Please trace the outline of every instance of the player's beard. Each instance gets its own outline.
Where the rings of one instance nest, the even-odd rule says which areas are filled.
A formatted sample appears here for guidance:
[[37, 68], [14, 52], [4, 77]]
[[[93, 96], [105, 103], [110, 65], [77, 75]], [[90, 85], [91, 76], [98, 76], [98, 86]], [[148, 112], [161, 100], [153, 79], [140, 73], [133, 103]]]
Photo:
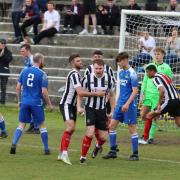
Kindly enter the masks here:
[[44, 65], [42, 62], [39, 67], [41, 69], [43, 69]]
[[83, 65], [76, 65], [75, 69], [76, 68], [79, 72], [82, 68], [83, 70]]

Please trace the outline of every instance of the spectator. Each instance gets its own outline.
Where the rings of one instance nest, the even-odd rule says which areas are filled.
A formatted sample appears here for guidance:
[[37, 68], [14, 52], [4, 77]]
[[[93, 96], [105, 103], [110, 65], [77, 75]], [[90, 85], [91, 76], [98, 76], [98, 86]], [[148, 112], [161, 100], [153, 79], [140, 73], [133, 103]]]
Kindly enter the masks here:
[[166, 49], [166, 54], [164, 58], [166, 63], [170, 65], [171, 65], [178, 62], [180, 60], [178, 54], [179, 49], [180, 51], [180, 37], [178, 37], [178, 32], [176, 28], [172, 28], [172, 31], [171, 36], [167, 38], [166, 42], [165, 51]]
[[127, 5], [126, 9], [133, 10], [141, 10], [141, 8], [136, 2], [136, 0], [128, 0], [128, 7]]
[[96, 27], [97, 23], [96, 14], [96, 0], [83, 0], [84, 17], [84, 29], [78, 34], [83, 35], [89, 34], [88, 33], [89, 18], [89, 14], [91, 16], [92, 20], [93, 27], [93, 31], [92, 34], [95, 35], [97, 34], [97, 30]]
[[99, 25], [101, 25], [102, 30], [103, 30], [102, 34], [106, 34], [107, 29], [106, 28], [107, 14], [107, 9], [106, 11], [105, 6], [101, 5], [98, 5], [97, 10], [97, 15], [96, 13], [97, 19], [97, 21]]
[[68, 31], [67, 27], [69, 26], [67, 25], [70, 25], [69, 29], [69, 33], [73, 33], [73, 29], [74, 29], [76, 25], [81, 25], [82, 20], [83, 16], [83, 10], [81, 4], [80, 5], [79, 0], [72, 0], [72, 4], [70, 8], [71, 9], [67, 9], [64, 20], [64, 26], [63, 33], [67, 33]]
[[[9, 64], [12, 60], [13, 59], [11, 51], [6, 47], [6, 41], [5, 39], [1, 39], [0, 42], [0, 73], [10, 74], [8, 73], [10, 73], [9, 68]], [[1, 104], [5, 104], [6, 100], [6, 87], [8, 80], [8, 75], [2, 75], [0, 76], [1, 86], [1, 97], [0, 102]]]
[[42, 13], [46, 13], [44, 12], [47, 11], [47, 6], [46, 8], [47, 0], [36, 0], [33, 2], [37, 3], [38, 7], [39, 5], [39, 9]]
[[44, 17], [44, 21], [42, 29], [41, 29], [39, 34], [32, 39], [28, 38], [24, 41], [25, 43], [38, 44], [39, 44], [39, 43], [43, 38], [48, 37], [52, 37], [59, 31], [60, 21], [60, 16], [58, 12], [54, 9], [55, 7], [54, 3], [49, 1], [47, 4], [47, 9], [49, 9], [45, 12]]
[[[129, 15], [127, 21], [127, 32], [135, 34], [137, 34], [137, 28], [139, 25], [140, 23], [141, 25], [141, 19], [140, 19], [141, 17], [139, 16]], [[136, 2], [136, 0], [128, 0], [128, 7], [127, 5], [126, 9], [133, 10], [141, 10], [141, 8]]]
[[170, 0], [169, 5], [167, 7], [166, 11], [173, 11], [180, 12], [180, 6], [177, 1], [178, 0]]
[[40, 17], [38, 5], [33, 2], [33, 0], [25, 0], [25, 5], [23, 9], [22, 18], [24, 18], [23, 22], [21, 26], [21, 30], [24, 37], [25, 39], [28, 35], [26, 31], [26, 28], [32, 25], [33, 25], [34, 33], [34, 35], [37, 35], [38, 33], [38, 24], [42, 23], [41, 22], [41, 18]]
[[158, 4], [157, 6], [158, 0], [146, 0], [145, 6], [145, 10], [152, 11], [158, 11]]
[[138, 42], [139, 54], [137, 54], [137, 55], [133, 60], [132, 65], [141, 69], [142, 69], [141, 67], [146, 64], [147, 64], [151, 61], [153, 56], [154, 56], [154, 50], [156, 46], [156, 43], [154, 37], [150, 36], [148, 31], [144, 31], [143, 34], [142, 38], [141, 36]]
[[108, 3], [107, 9], [106, 7], [107, 13], [107, 24], [109, 27], [108, 34], [112, 35], [113, 33], [114, 35], [113, 30], [113, 26], [119, 26], [120, 24], [120, 11], [118, 7], [118, 6], [115, 5], [115, 1], [113, 0], [108, 0], [107, 5]]
[[14, 39], [13, 43], [19, 43], [23, 41], [23, 40], [20, 27], [19, 25], [21, 17], [23, 4], [24, 0], [13, 0], [12, 3], [12, 18], [13, 26], [15, 34], [15, 41]]
[[[166, 11], [176, 12], [180, 12], [180, 6], [176, 0], [170, 0], [168, 7], [167, 6]], [[166, 25], [166, 23], [163, 27], [164, 31], [166, 36], [169, 36], [171, 32], [171, 30], [173, 27], [173, 25]]]

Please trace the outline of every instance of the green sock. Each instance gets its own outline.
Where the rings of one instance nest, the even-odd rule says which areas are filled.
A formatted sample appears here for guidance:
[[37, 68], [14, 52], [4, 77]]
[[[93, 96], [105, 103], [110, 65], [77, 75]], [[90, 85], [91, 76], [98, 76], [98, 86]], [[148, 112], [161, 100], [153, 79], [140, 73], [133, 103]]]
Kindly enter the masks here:
[[141, 128], [144, 132], [144, 124], [145, 124], [143, 119], [142, 121], [141, 119]]
[[151, 127], [149, 135], [149, 139], [153, 139], [155, 132], [156, 132], [157, 124], [155, 121], [153, 121]]

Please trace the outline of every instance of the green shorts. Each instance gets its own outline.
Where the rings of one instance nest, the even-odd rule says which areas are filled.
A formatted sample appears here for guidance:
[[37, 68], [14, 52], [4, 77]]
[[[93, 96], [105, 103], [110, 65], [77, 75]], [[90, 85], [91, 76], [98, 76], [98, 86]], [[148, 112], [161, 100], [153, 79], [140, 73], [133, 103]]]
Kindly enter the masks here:
[[151, 107], [151, 110], [155, 109], [155, 108], [157, 105], [159, 98], [156, 97], [152, 98], [154, 97], [150, 98], [144, 99], [143, 104], [143, 106], [147, 106]]

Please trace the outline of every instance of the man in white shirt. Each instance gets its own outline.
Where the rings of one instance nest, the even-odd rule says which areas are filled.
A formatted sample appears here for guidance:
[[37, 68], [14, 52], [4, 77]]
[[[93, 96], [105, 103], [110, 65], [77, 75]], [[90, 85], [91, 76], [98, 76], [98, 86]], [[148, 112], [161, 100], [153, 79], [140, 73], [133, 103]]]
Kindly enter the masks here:
[[132, 66], [139, 67], [144, 66], [144, 65], [149, 63], [152, 59], [154, 55], [154, 50], [156, 47], [156, 43], [154, 37], [150, 36], [148, 31], [144, 31], [143, 34], [142, 38], [141, 36], [138, 42], [138, 47], [140, 52], [134, 57], [132, 64]]
[[42, 29], [41, 29], [39, 34], [32, 39], [28, 39], [26, 40], [33, 44], [39, 44], [39, 43], [43, 38], [47, 37], [51, 37], [55, 35], [59, 30], [60, 22], [60, 16], [58, 12], [54, 9], [55, 7], [54, 3], [49, 1], [47, 4], [47, 9], [49, 9], [45, 12], [44, 17], [44, 21]]
[[142, 53], [151, 55], [153, 58], [154, 54], [154, 50], [156, 46], [156, 43], [154, 37], [150, 36], [148, 31], [144, 31], [143, 35], [144, 36], [140, 38], [139, 43], [139, 48], [141, 52]]

